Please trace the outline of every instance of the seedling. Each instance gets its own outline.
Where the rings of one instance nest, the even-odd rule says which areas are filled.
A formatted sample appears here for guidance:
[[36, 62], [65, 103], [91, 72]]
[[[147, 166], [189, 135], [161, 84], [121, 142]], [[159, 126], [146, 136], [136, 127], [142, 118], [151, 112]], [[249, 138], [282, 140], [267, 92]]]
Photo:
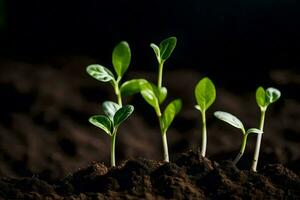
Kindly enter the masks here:
[[243, 156], [247, 141], [247, 138], [250, 133], [255, 133], [259, 135], [262, 135], [263, 133], [262, 131], [256, 128], [252, 128], [245, 130], [243, 123], [236, 117], [233, 115], [229, 113], [221, 111], [218, 111], [214, 113], [214, 116], [223, 121], [241, 130], [243, 135], [243, 139], [242, 143], [241, 148], [238, 154], [234, 160], [233, 162], [235, 166], [236, 165], [242, 156]]
[[[266, 89], [266, 90], [262, 87], [258, 87], [258, 88], [256, 91], [256, 101], [260, 109], [261, 113], [261, 115], [259, 127], [260, 130], [263, 131], [265, 118], [265, 114], [268, 107], [268, 106], [276, 101], [280, 98], [281, 94], [279, 90], [271, 87]], [[261, 144], [262, 134], [258, 134], [256, 144], [254, 156], [252, 164], [252, 171], [256, 172], [257, 170], [257, 165], [259, 156], [260, 148]]]
[[168, 104], [163, 113], [161, 111], [160, 105], [163, 103], [167, 96], [167, 89], [162, 86], [162, 80], [163, 68], [165, 61], [169, 58], [175, 47], [177, 39], [173, 36], [162, 41], [159, 46], [152, 43], [150, 46], [152, 47], [155, 53], [158, 63], [159, 70], [158, 73], [158, 78], [157, 87], [156, 85], [145, 80], [139, 82], [139, 86], [141, 90], [141, 94], [147, 103], [153, 107], [155, 111], [159, 121], [160, 129], [162, 137], [163, 145], [164, 157], [164, 161], [169, 162], [169, 158], [167, 138], [167, 131], [173, 121], [175, 117], [181, 109], [182, 103], [180, 99], [173, 100], [172, 102]]
[[195, 94], [196, 100], [198, 105], [194, 107], [201, 112], [202, 116], [202, 139], [201, 154], [204, 158], [206, 154], [207, 138], [206, 119], [206, 110], [212, 105], [215, 100], [216, 96], [216, 91], [215, 87], [213, 83], [209, 78], [206, 77], [201, 80], [200, 80], [196, 86], [195, 90]]
[[115, 144], [117, 132], [118, 128], [122, 122], [126, 120], [132, 113], [134, 109], [135, 108], [131, 105], [121, 106], [111, 101], [106, 101], [102, 103], [103, 110], [105, 115], [95, 115], [89, 118], [89, 122], [101, 129], [108, 135], [110, 136], [111, 140], [111, 166], [114, 167], [115, 165]]
[[123, 41], [122, 40], [114, 49], [112, 55], [112, 63], [116, 74], [116, 78], [115, 76], [109, 69], [101, 65], [97, 64], [93, 64], [88, 66], [87, 69], [87, 73], [97, 80], [103, 82], [110, 82], [114, 89], [117, 99], [119, 106], [122, 106], [122, 95], [120, 89], [120, 82], [124, 74], [127, 70], [129, 66], [131, 59], [131, 53], [130, 48], [127, 42]]

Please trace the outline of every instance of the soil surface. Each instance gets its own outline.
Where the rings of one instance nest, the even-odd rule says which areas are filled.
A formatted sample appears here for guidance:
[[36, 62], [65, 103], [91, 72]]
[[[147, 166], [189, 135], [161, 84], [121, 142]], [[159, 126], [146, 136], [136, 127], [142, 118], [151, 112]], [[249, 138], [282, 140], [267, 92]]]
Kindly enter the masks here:
[[[86, 169], [91, 163], [109, 163], [110, 142], [108, 137], [87, 121], [90, 115], [101, 113], [101, 102], [115, 99], [112, 87], [108, 84], [101, 83], [89, 77], [84, 70], [88, 64], [103, 63], [86, 57], [65, 57], [63, 58], [47, 59], [47, 62], [14, 61], [8, 60], [0, 61], [0, 158], [1, 196], [6, 199], [13, 198], [17, 195], [26, 198], [49, 194], [54, 197], [70, 196], [98, 198], [112, 196], [146, 198], [153, 196], [182, 198], [186, 195], [197, 198], [205, 197], [222, 198], [231, 195], [242, 198], [253, 195], [259, 198], [291, 196], [298, 197], [300, 168], [300, 98], [297, 92], [300, 87], [300, 72], [285, 70], [275, 70], [268, 72], [263, 82], [248, 79], [241, 81], [240, 75], [210, 75], [217, 87], [217, 100], [207, 112], [208, 140], [207, 158], [216, 162], [200, 159], [197, 153], [180, 154], [191, 149], [197, 149], [201, 143], [201, 115], [195, 108], [194, 86], [204, 76], [197, 71], [187, 69], [165, 72], [163, 81], [168, 90], [167, 103], [175, 98], [182, 98], [183, 108], [168, 131], [168, 140], [171, 164], [157, 163], [149, 160], [162, 160], [162, 144], [156, 117], [152, 108], [138, 95], [124, 98], [124, 103], [135, 105], [135, 113], [119, 128], [116, 147], [116, 158], [119, 168], [115, 169], [107, 169], [103, 164], [94, 164]], [[220, 110], [230, 112], [240, 118], [247, 128], [259, 126], [259, 110], [255, 102], [254, 92], [258, 85], [278, 87], [282, 92], [282, 98], [268, 109], [258, 167], [259, 173], [255, 174], [247, 171], [251, 165], [256, 135], [249, 136], [245, 154], [237, 166], [241, 171], [224, 161], [233, 159], [240, 148], [242, 137], [239, 131], [213, 118], [213, 111]], [[138, 78], [147, 78], [156, 82], [155, 67], [139, 72], [136, 66], [129, 69], [125, 79]], [[133, 160], [140, 157], [147, 160]]]
[[240, 170], [231, 163], [233, 162], [225, 161], [220, 163], [214, 162], [200, 156], [199, 151], [190, 151], [179, 156], [174, 163], [164, 163], [150, 160], [138, 159], [128, 160], [116, 168], [107, 168], [105, 165], [98, 163], [93, 164], [86, 168], [78, 171], [53, 184], [50, 184], [35, 177], [19, 179], [14, 179], [4, 178], [0, 179], [0, 196], [4, 199], [89, 199], [300, 199], [300, 178], [294, 173], [280, 164], [273, 164], [264, 166], [262, 170], [258, 173], [251, 172], [247, 170]]

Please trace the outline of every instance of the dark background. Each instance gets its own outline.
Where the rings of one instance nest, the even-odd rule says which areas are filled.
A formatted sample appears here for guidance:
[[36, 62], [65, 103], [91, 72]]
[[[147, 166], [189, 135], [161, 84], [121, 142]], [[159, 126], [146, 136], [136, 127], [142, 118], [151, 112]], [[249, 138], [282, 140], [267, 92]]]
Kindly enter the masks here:
[[[254, 91], [259, 85], [276, 87], [282, 91], [282, 98], [267, 112], [266, 131], [262, 146], [262, 158], [260, 167], [265, 163], [281, 162], [299, 173], [300, 165], [300, 114], [299, 93], [300, 77], [298, 68], [300, 63], [300, 15], [296, 0], [273, 1], [269, 0], [219, 1], [180, 0], [166, 1], [110, 1], [90, 0], [78, 1], [0, 0], [0, 176], [31, 176], [37, 173], [42, 179], [55, 180], [81, 167], [86, 167], [91, 161], [109, 162], [109, 138], [87, 122], [90, 115], [101, 113], [100, 106], [102, 101], [115, 99], [112, 88], [106, 84], [99, 83], [88, 76], [85, 71], [86, 66], [93, 63], [99, 63], [111, 69], [111, 53], [114, 46], [121, 40], [129, 41], [132, 53], [132, 62], [125, 78], [147, 77], [156, 82], [157, 65], [152, 49], [148, 46], [152, 42], [158, 43], [163, 39], [170, 36], [176, 36], [178, 40], [177, 46], [172, 56], [166, 63], [164, 74], [164, 84], [168, 89], [168, 101], [175, 98], [182, 98], [184, 105], [182, 111], [176, 119], [168, 134], [171, 161], [179, 154], [189, 149], [198, 147], [201, 140], [200, 133], [201, 127], [199, 114], [193, 107], [195, 103], [193, 92], [195, 84], [205, 75], [210, 77], [215, 83], [217, 88], [217, 101], [208, 112], [208, 157], [217, 161], [234, 158], [239, 148], [238, 131], [223, 124], [212, 117], [215, 110], [224, 110], [239, 116], [247, 127], [256, 127], [259, 120], [259, 112], [255, 102]], [[161, 140], [155, 114], [139, 95], [125, 99], [136, 107], [135, 113], [120, 129], [117, 140], [117, 162], [133, 157], [141, 157], [158, 160], [162, 157]], [[249, 141], [243, 167], [247, 168], [250, 164], [254, 148], [255, 137], [251, 136]]]

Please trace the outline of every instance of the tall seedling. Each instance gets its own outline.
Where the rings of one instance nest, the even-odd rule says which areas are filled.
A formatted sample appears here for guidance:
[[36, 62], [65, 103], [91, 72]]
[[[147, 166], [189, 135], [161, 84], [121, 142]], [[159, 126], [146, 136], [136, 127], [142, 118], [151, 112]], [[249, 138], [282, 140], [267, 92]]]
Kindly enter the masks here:
[[207, 137], [206, 118], [206, 110], [212, 105], [215, 100], [216, 96], [216, 91], [215, 87], [213, 83], [209, 78], [206, 77], [199, 81], [199, 82], [196, 86], [195, 91], [195, 95], [197, 103], [198, 104], [194, 107], [201, 112], [202, 118], [202, 139], [201, 154], [204, 158], [206, 154], [207, 141]]
[[[260, 109], [261, 113], [259, 128], [262, 132], [264, 128], [265, 114], [267, 109], [269, 105], [273, 103], [279, 99], [281, 95], [280, 91], [278, 89], [270, 87], [265, 90], [263, 87], [258, 87], [258, 89], [256, 91], [256, 101]], [[258, 134], [256, 144], [254, 156], [252, 164], [252, 171], [257, 171], [257, 165], [259, 157], [260, 148], [261, 144], [262, 134]]]

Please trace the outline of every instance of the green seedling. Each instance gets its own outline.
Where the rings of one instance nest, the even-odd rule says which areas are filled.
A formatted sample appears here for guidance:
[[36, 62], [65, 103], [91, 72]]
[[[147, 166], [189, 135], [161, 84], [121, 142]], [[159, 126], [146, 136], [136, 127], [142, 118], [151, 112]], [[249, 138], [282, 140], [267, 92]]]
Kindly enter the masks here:
[[103, 130], [106, 134], [110, 136], [111, 140], [111, 166], [115, 168], [115, 144], [117, 132], [118, 128], [122, 122], [126, 120], [132, 113], [134, 111], [134, 107], [131, 105], [121, 106], [111, 101], [104, 101], [102, 105], [104, 113], [104, 115], [95, 115], [89, 118], [89, 122], [95, 126]]
[[[262, 132], [264, 128], [265, 114], [267, 109], [269, 105], [273, 103], [279, 99], [281, 95], [280, 91], [278, 89], [270, 87], [265, 90], [263, 87], [258, 87], [258, 89], [256, 91], [256, 101], [260, 109], [261, 113], [259, 128]], [[259, 156], [260, 148], [261, 144], [262, 134], [258, 134], [256, 144], [254, 156], [251, 169], [255, 172], [257, 171], [257, 165]]]
[[195, 88], [195, 94], [196, 100], [198, 105], [194, 107], [201, 112], [202, 118], [202, 139], [201, 154], [204, 158], [206, 154], [207, 141], [207, 137], [206, 120], [206, 110], [212, 105], [215, 100], [216, 96], [216, 91], [215, 87], [213, 83], [209, 78], [205, 77], [199, 81]]
[[139, 85], [141, 92], [141, 94], [147, 103], [153, 107], [155, 111], [159, 121], [160, 129], [162, 137], [163, 145], [164, 157], [164, 161], [169, 162], [169, 158], [167, 138], [167, 131], [173, 121], [175, 117], [181, 109], [182, 103], [180, 99], [173, 100], [172, 102], [168, 104], [163, 113], [162, 114], [160, 105], [163, 103], [167, 96], [167, 88], [163, 87], [162, 84], [163, 68], [165, 61], [169, 58], [173, 51], [176, 45], [177, 40], [176, 37], [171, 37], [162, 41], [159, 46], [154, 44], [150, 44], [151, 48], [153, 49], [157, 59], [159, 69], [158, 74], [158, 78], [157, 87], [156, 85], [145, 80], [139, 81]]
[[[116, 76], [107, 68], [101, 65], [97, 64], [93, 64], [88, 66], [86, 70], [87, 70], [87, 73], [97, 80], [103, 82], [110, 82], [114, 89], [117, 99], [119, 105], [122, 106], [122, 94], [120, 90], [120, 86], [121, 78], [122, 80], [124, 74], [127, 70], [129, 66], [131, 59], [131, 51], [129, 46], [127, 42], [123, 41], [122, 40], [114, 49], [112, 55], [112, 62], [114, 70], [115, 70]], [[127, 90], [127, 95], [129, 93]]]
[[221, 111], [218, 111], [214, 113], [214, 115], [215, 117], [241, 130], [243, 135], [243, 139], [241, 148], [238, 154], [234, 160], [233, 162], [235, 166], [243, 155], [246, 147], [247, 139], [247, 138], [250, 133], [255, 133], [259, 135], [262, 135], [263, 133], [262, 131], [256, 128], [252, 128], [245, 130], [243, 123], [236, 117], [233, 115], [229, 113]]

